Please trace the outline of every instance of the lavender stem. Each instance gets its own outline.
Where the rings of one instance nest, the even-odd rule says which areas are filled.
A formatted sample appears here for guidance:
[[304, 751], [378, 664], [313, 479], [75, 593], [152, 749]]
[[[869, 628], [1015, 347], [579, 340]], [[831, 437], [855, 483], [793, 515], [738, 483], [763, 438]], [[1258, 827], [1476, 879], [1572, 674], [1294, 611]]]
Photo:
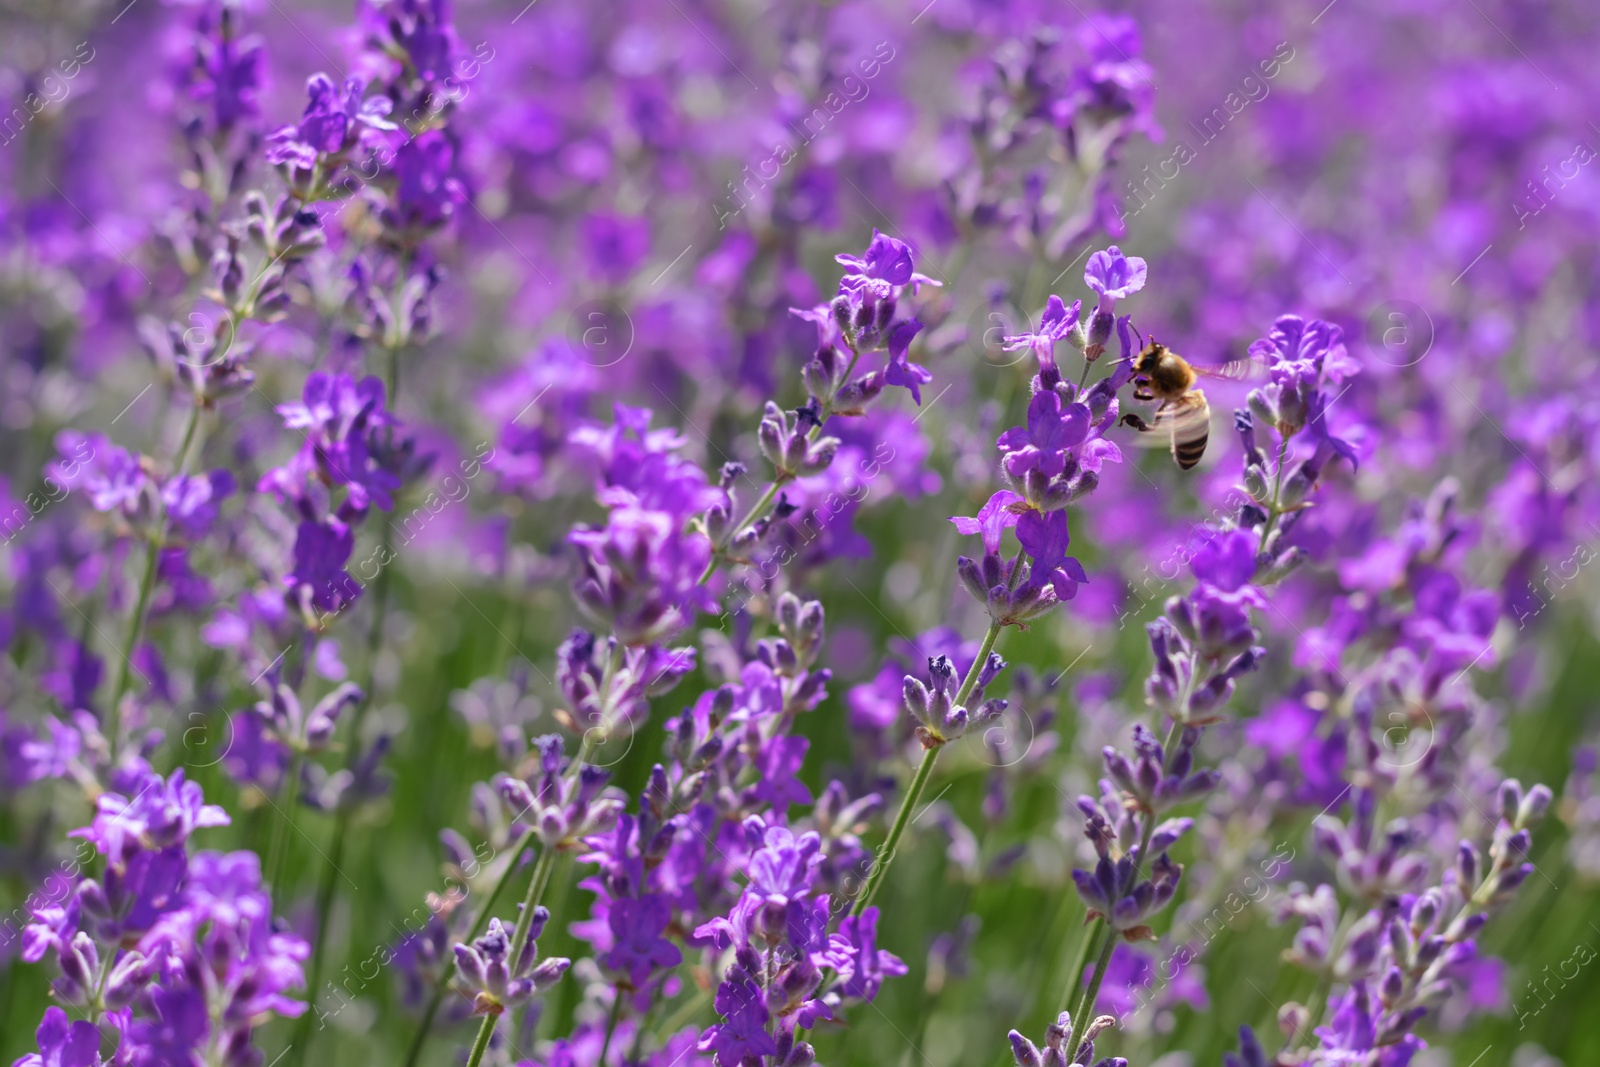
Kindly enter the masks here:
[[[881, 860], [873, 865], [863, 892], [858, 896], [849, 914], [859, 916], [871, 904], [894, 857], [912, 811], [926, 788], [943, 744], [925, 750], [924, 755], [900, 805], [889, 833], [879, 851]], [[964, 706], [976, 686], [978, 678], [996, 643], [1002, 624], [997, 621], [991, 621], [976, 656], [953, 701], [953, 705]]]

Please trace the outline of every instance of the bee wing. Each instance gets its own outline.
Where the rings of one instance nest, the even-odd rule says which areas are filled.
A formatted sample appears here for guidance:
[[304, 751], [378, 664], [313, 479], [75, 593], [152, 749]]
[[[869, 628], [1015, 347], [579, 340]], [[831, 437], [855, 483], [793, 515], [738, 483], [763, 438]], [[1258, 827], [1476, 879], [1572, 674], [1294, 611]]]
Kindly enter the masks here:
[[1238, 381], [1250, 381], [1266, 378], [1269, 369], [1265, 360], [1253, 355], [1220, 364], [1204, 365], [1190, 363], [1191, 368], [1199, 375], [1217, 380]]
[[1169, 449], [1173, 439], [1184, 440], [1199, 436], [1202, 430], [1209, 431], [1213, 419], [1209, 406], [1197, 391], [1191, 394], [1198, 398], [1165, 404], [1156, 410], [1153, 421], [1142, 432], [1131, 435], [1124, 439], [1139, 447]]

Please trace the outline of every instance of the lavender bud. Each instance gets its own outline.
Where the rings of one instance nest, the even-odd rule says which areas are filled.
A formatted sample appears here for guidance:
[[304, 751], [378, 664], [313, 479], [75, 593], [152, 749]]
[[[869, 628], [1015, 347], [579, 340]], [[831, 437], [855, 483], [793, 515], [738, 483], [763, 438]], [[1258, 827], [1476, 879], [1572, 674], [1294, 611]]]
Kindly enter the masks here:
[[1503, 822], [1514, 823], [1522, 801], [1522, 788], [1520, 782], [1515, 779], [1506, 779], [1501, 785], [1499, 791], [1500, 817]]
[[978, 565], [972, 559], [962, 556], [957, 559], [957, 572], [962, 585], [971, 596], [980, 603], [987, 604], [989, 596], [989, 587], [985, 582]]
[[781, 422], [770, 417], [762, 420], [758, 429], [758, 442], [764, 457], [775, 467], [783, 470], [784, 448], [783, 430]]
[[90, 993], [97, 986], [99, 959], [98, 951], [93, 939], [80, 929], [72, 939], [70, 943], [61, 947], [57, 954], [61, 976], [56, 985], [57, 993], [69, 1003], [87, 1004]]
[[1013, 1057], [1017, 1067], [1041, 1067], [1040, 1057], [1036, 1046], [1017, 1031], [1012, 1029], [1008, 1035], [1011, 1044]]
[[705, 527], [708, 538], [715, 544], [721, 544], [726, 537], [732, 526], [732, 514], [727, 505], [720, 502], [709, 507], [704, 516]]
[[1286, 509], [1298, 508], [1305, 500], [1315, 486], [1315, 478], [1308, 470], [1309, 464], [1301, 464], [1284, 482], [1280, 491], [1279, 506]]
[[1440, 901], [1437, 890], [1430, 889], [1415, 902], [1412, 913], [1411, 932], [1414, 936], [1420, 937], [1424, 930], [1430, 929], [1436, 920], [1439, 911]]
[[850, 304], [848, 296], [842, 294], [835, 297], [830, 306], [830, 310], [836, 324], [853, 347], [855, 332], [852, 321]]
[[[804, 438], [797, 435], [790, 443], [800, 442], [802, 446], [798, 449], [799, 457], [791, 469], [802, 476], [813, 476], [827, 469], [833, 462], [841, 443], [838, 437], [823, 437], [806, 448]], [[797, 451], [792, 446], [790, 451]]]
[[103, 995], [105, 1006], [110, 1010], [117, 1011], [129, 1006], [156, 973], [156, 964], [136, 951], [130, 951], [124, 958], [116, 963], [108, 977]]
[[937, 732], [943, 739], [952, 740], [964, 735], [969, 727], [971, 720], [971, 715], [965, 707], [959, 706], [954, 706], [943, 716], [943, 721], [937, 724]]
[[1471, 843], [1463, 841], [1458, 848], [1457, 861], [1457, 872], [1463, 892], [1469, 894], [1479, 884], [1481, 864], [1478, 852]]
[[1150, 847], [1153, 853], [1165, 852], [1170, 848], [1193, 827], [1193, 819], [1185, 817], [1168, 820], [1157, 826], [1151, 838]]
[[778, 599], [775, 612], [780, 631], [785, 637], [789, 637], [797, 631], [801, 601], [793, 592], [785, 592]]
[[821, 360], [814, 359], [805, 365], [802, 371], [802, 379], [808, 394], [814, 398], [831, 396], [834, 391], [834, 383], [828, 369]]
[[1259, 466], [1253, 464], [1245, 469], [1243, 480], [1243, 488], [1251, 499], [1264, 506], [1271, 501], [1272, 495], [1269, 482], [1263, 469]]
[[1386, 1006], [1392, 1007], [1401, 998], [1404, 988], [1404, 976], [1397, 967], [1391, 966], [1385, 975], [1380, 986], [1379, 995]]
[[809, 651], [813, 649], [821, 642], [825, 626], [825, 612], [821, 601], [806, 601], [802, 606], [793, 632], [789, 638], [796, 646]]
[[1512, 894], [1535, 870], [1534, 865], [1526, 863], [1502, 873], [1497, 880], [1495, 888], [1495, 896]]
[[926, 687], [917, 678], [907, 675], [904, 680], [903, 693], [905, 702], [908, 709], [916, 719], [928, 725], [932, 725], [929, 716], [929, 707], [930, 695]]
[[1519, 829], [1542, 819], [1546, 813], [1553, 799], [1551, 790], [1543, 784], [1536, 784], [1527, 793], [1517, 811], [1514, 825]]
[[997, 653], [991, 652], [978, 676], [977, 687], [980, 691], [985, 688], [995, 680], [1007, 664]]
[[1271, 426], [1277, 426], [1280, 421], [1277, 405], [1269, 399], [1264, 390], [1258, 389], [1253, 391], [1247, 396], [1248, 410], [1256, 421]]
[[788, 474], [799, 474], [810, 462], [805, 436], [796, 431], [784, 440], [781, 460], [776, 466]]

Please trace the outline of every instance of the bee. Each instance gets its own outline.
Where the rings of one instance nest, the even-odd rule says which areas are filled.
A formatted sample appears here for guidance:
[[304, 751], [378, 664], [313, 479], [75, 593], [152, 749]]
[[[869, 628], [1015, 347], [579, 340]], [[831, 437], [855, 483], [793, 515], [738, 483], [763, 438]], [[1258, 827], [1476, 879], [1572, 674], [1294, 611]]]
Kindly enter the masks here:
[[1195, 386], [1202, 375], [1219, 378], [1237, 378], [1254, 371], [1253, 361], [1245, 360], [1219, 368], [1199, 368], [1152, 337], [1132, 360], [1136, 400], [1157, 402], [1152, 424], [1135, 414], [1124, 414], [1119, 422], [1144, 434], [1166, 430], [1172, 456], [1182, 470], [1191, 470], [1203, 458], [1209, 437], [1210, 409], [1204, 392]]

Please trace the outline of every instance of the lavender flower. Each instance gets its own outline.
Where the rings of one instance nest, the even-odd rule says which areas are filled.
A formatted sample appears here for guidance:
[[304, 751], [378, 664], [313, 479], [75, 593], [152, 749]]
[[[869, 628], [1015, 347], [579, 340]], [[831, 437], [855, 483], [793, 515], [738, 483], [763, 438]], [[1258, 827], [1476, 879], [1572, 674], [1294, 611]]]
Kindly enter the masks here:
[[541, 907], [535, 910], [521, 945], [512, 945], [513, 933], [497, 919], [490, 919], [487, 932], [470, 944], [456, 943], [454, 949], [460, 977], [474, 993], [473, 1008], [475, 1014], [498, 1015], [507, 1009], [524, 1003], [556, 982], [572, 963], [569, 959], [553, 957], [537, 961], [537, 940], [549, 918], [549, 912]]
[[[1100, 1033], [1117, 1024], [1111, 1016], [1101, 1016], [1094, 1019], [1085, 1027], [1081, 1036], [1075, 1034], [1070, 1015], [1061, 1012], [1056, 1022], [1047, 1027], [1044, 1049], [1040, 1048], [1015, 1030], [1009, 1032], [1012, 1054], [1017, 1067], [1066, 1067], [1070, 1065], [1088, 1065], [1094, 1057], [1094, 1042]], [[1126, 1067], [1127, 1061], [1120, 1057], [1106, 1057], [1094, 1063], [1094, 1067]]]

